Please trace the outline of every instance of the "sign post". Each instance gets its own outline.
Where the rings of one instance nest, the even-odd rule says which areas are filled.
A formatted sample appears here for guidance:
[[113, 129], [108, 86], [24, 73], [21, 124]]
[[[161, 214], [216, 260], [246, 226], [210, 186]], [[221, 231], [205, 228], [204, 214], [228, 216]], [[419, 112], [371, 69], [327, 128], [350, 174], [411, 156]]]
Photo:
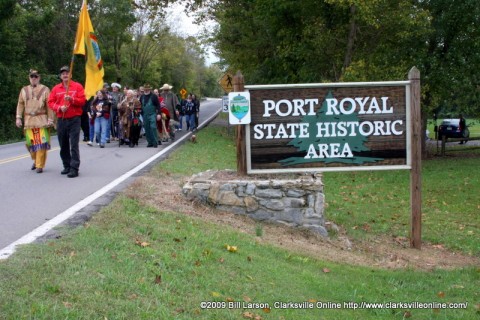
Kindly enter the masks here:
[[420, 71], [414, 66], [409, 72], [408, 76], [411, 83], [410, 90], [411, 122], [411, 150], [412, 164], [410, 172], [410, 191], [411, 213], [410, 247], [417, 249], [421, 249], [421, 174], [422, 157], [421, 156], [421, 145], [423, 138], [421, 120], [420, 95]]
[[[245, 176], [247, 173], [247, 164], [246, 149], [245, 136], [246, 134], [245, 125], [237, 125], [237, 135], [236, 139], [237, 157], [237, 174], [240, 176]], [[233, 88], [235, 92], [244, 92], [244, 78], [240, 71], [238, 71], [235, 76], [233, 80]]]

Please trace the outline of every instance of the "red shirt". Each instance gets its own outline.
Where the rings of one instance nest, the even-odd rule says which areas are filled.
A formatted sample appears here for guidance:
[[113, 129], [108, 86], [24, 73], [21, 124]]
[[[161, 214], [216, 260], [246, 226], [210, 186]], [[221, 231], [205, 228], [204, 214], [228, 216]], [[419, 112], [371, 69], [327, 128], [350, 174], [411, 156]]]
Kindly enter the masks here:
[[[51, 91], [48, 100], [48, 104], [49, 108], [56, 112], [57, 117], [61, 119], [63, 118], [66, 119], [72, 118], [76, 116], [81, 116], [83, 112], [83, 107], [86, 103], [86, 99], [84, 90], [83, 86], [79, 83], [74, 81], [70, 81], [69, 94], [73, 99], [69, 101], [65, 101], [66, 87], [61, 83], [56, 85]], [[59, 108], [64, 105], [68, 105], [68, 107], [64, 114]]]

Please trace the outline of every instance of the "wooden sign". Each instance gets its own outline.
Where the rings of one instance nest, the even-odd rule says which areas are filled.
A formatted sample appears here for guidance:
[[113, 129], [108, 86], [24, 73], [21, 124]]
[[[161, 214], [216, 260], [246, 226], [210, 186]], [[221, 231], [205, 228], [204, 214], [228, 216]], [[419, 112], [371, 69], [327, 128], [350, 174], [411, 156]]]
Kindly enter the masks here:
[[244, 86], [250, 92], [251, 122], [247, 127], [246, 137], [247, 151], [247, 173], [299, 172], [365, 170], [410, 169], [411, 165], [408, 150], [410, 130], [408, 117], [409, 109], [409, 81], [390, 82], [276, 85]]

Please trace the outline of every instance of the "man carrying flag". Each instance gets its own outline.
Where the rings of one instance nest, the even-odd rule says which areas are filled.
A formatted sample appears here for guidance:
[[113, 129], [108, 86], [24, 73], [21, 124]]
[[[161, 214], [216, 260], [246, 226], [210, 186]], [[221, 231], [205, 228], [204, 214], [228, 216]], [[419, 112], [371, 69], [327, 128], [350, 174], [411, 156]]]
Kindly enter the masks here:
[[57, 84], [52, 90], [49, 96], [48, 103], [49, 108], [56, 112], [58, 120], [57, 125], [57, 130], [60, 149], [60, 155], [64, 168], [60, 174], [66, 174], [70, 178], [77, 177], [80, 164], [79, 142], [81, 123], [81, 116], [83, 112], [83, 107], [86, 102], [84, 87], [79, 83], [71, 80], [71, 74], [69, 66], [63, 66], [60, 70], [61, 83]]
[[[57, 129], [60, 148], [60, 154], [64, 168], [61, 172], [71, 178], [77, 177], [80, 164], [79, 139], [81, 124], [81, 117], [86, 99], [95, 95], [96, 91], [102, 88], [104, 70], [97, 42], [87, 9], [87, 4], [85, 0], [82, 5], [70, 67], [65, 66], [60, 69], [60, 77], [62, 82], [54, 87], [51, 92], [48, 101], [49, 108], [56, 112], [58, 119]], [[81, 84], [71, 80], [72, 76], [73, 63], [75, 54], [81, 54], [86, 56], [86, 76], [85, 91]]]

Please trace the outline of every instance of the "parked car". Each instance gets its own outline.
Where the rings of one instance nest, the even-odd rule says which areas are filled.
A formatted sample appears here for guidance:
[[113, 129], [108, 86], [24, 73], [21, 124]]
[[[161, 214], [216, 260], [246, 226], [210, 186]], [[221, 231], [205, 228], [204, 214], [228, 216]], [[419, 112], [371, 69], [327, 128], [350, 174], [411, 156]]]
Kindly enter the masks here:
[[463, 134], [460, 130], [459, 125], [460, 119], [444, 119], [438, 128], [438, 140], [442, 140], [443, 136], [447, 138], [467, 138], [468, 140], [470, 133], [467, 126], [466, 127]]

